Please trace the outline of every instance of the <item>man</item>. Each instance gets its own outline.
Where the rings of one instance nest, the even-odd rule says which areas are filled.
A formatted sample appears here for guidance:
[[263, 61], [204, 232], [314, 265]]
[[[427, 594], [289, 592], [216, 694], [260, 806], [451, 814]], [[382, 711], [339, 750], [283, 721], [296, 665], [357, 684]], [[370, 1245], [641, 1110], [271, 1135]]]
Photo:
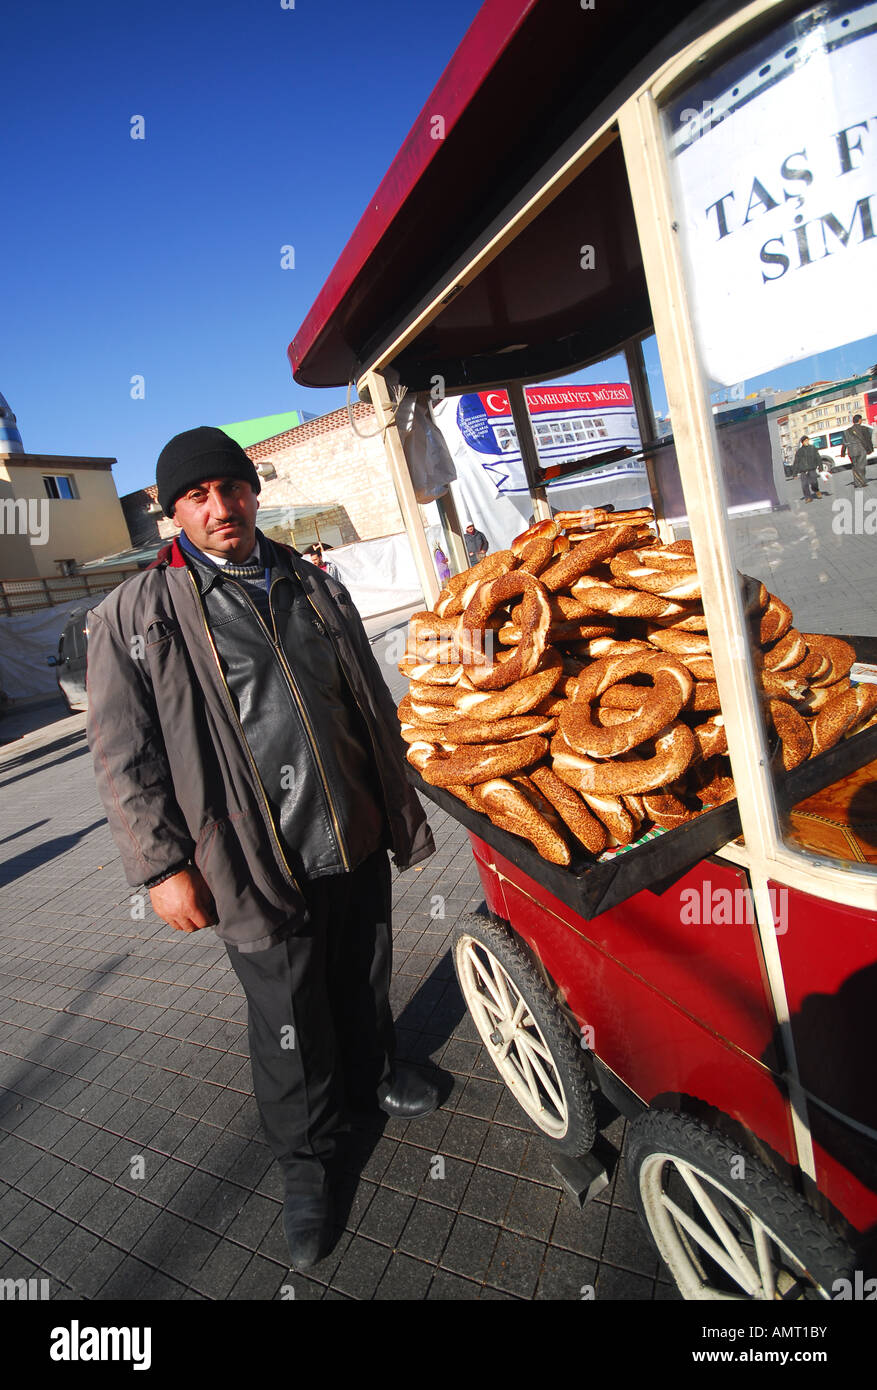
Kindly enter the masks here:
[[102, 801], [131, 885], [145, 885], [157, 915], [183, 933], [215, 926], [247, 996], [254, 1090], [267, 1139], [286, 1176], [284, 1223], [293, 1265], [306, 1269], [329, 1252], [333, 1230], [329, 1181], [345, 1107], [379, 1106], [388, 1114], [409, 1118], [437, 1108], [437, 1089], [411, 1068], [394, 1067], [394, 1031], [388, 1002], [391, 956], [389, 846], [402, 869], [433, 853], [432, 835], [406, 779], [397, 715], [347, 591], [291, 549], [269, 542], [255, 527], [260, 481], [249, 456], [221, 430], [202, 427], [179, 434], [163, 449], [157, 464], [158, 502], [183, 531], [149, 569], [123, 583], [94, 610], [90, 621], [88, 735]]
[[844, 431], [841, 456], [849, 456], [852, 467], [854, 488], [867, 486], [866, 469], [866, 459], [873, 449], [871, 429], [862, 423], [862, 414], [855, 414], [851, 427]]
[[479, 531], [475, 529], [474, 524], [470, 522], [465, 529], [464, 538], [469, 564], [471, 566], [479, 562], [487, 554], [488, 546], [487, 538]]
[[802, 492], [805, 502], [810, 502], [814, 496], [818, 498], [824, 496], [817, 488], [817, 471], [821, 465], [821, 457], [816, 447], [810, 443], [809, 435], [801, 437], [800, 446], [796, 452], [793, 464], [794, 472], [800, 475], [801, 480]]
[[335, 581], [340, 579], [337, 567], [334, 563], [325, 559], [323, 543], [316, 542], [307, 547], [303, 553], [304, 557]]

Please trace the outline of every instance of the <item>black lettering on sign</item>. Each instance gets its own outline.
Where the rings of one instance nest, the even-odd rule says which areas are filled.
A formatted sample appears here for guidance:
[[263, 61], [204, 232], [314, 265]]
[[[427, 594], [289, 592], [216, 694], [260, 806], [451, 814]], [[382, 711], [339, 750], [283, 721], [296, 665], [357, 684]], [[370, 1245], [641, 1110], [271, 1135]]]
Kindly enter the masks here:
[[719, 240], [730, 234], [723, 205], [729, 199], [734, 200], [734, 192], [729, 192], [724, 195], [713, 204], [708, 206], [705, 210], [705, 214], [709, 214], [715, 208], [719, 232]]
[[851, 131], [868, 129], [868, 122], [864, 121], [843, 129], [835, 134], [835, 138], [837, 145], [840, 164], [840, 176], [852, 171], [856, 166], [853, 162], [852, 156], [854, 151], [864, 153], [860, 136], [852, 141], [848, 138]]
[[779, 206], [778, 202], [773, 198], [758, 178], [756, 177], [753, 182], [746, 214], [742, 225], [747, 225], [750, 220], [753, 209], [760, 204], [765, 213]]
[[781, 265], [782, 269], [777, 273], [769, 275], [762, 271], [762, 282], [777, 280], [783, 276], [789, 268], [790, 263], [789, 257], [782, 252], [772, 252], [767, 249], [772, 246], [784, 247], [784, 243], [782, 237], [769, 239], [761, 248], [760, 259], [765, 264], [774, 264]]

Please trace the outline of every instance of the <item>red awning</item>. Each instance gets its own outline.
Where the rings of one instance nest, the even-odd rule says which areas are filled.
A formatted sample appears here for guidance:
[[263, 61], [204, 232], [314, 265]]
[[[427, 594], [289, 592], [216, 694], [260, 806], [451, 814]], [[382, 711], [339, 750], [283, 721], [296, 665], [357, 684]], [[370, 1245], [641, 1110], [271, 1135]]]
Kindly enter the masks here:
[[[536, 175], [602, 103], [636, 86], [659, 61], [743, 0], [697, 7], [688, 0], [666, 0], [662, 6], [643, 6], [640, 0], [596, 0], [593, 10], [549, 0], [486, 0], [427, 102], [287, 351], [297, 383], [312, 386], [344, 386], [368, 364], [380, 344], [400, 325]], [[598, 351], [613, 318], [625, 335], [648, 327], [650, 315], [620, 152], [616, 144], [600, 155], [586, 189], [581, 178], [491, 264], [487, 273], [458, 295], [398, 363], [404, 382], [418, 389], [440, 370], [449, 390], [469, 382], [529, 378], [571, 368]], [[582, 242], [605, 243], [604, 274], [590, 280], [564, 262], [557, 249], [572, 226]], [[437, 116], [444, 121], [443, 138], [435, 139]], [[684, 36], [671, 30], [687, 20]], [[516, 347], [501, 363], [498, 355]]]
[[[408, 200], [441, 154], [447, 164], [447, 140], [453, 140], [458, 122], [467, 111], [487, 77], [528, 14], [538, 7], [540, 0], [486, 0], [422, 110], [305, 319], [289, 346], [288, 354], [296, 381], [312, 386], [336, 386], [348, 383], [357, 358], [343, 327], [353, 307], [363, 296], [363, 285], [358, 283], [362, 272]], [[434, 138], [434, 116], [444, 119], [444, 140]]]

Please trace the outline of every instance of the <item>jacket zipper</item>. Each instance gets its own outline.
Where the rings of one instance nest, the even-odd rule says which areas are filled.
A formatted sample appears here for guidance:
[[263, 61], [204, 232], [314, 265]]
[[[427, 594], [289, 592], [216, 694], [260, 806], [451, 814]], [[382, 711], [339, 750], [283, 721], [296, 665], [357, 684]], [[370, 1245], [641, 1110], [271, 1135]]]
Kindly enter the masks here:
[[239, 730], [242, 744], [244, 748], [262, 799], [266, 821], [271, 831], [282, 864], [293, 886], [301, 892], [301, 888], [293, 874], [287, 860], [273, 820], [266, 793], [235, 708], [209, 627], [198, 587], [192, 571], [188, 569], [188, 576], [194, 588], [206, 634], [227, 699], [229, 707]]
[[277, 632], [276, 621], [271, 603], [271, 594], [275, 585], [283, 575], [272, 581], [268, 591], [268, 602], [274, 630], [273, 637], [257, 608], [241, 585], [231, 578], [225, 580], [236, 585], [272, 644], [276, 656], [285, 674], [305, 729], [323, 786], [325, 797], [345, 871], [350, 872], [350, 863], [325, 770], [314, 733], [292, 672], [285, 658]]
[[385, 807], [387, 811], [387, 822], [390, 827], [392, 837], [389, 809], [390, 804], [384, 779], [381, 770], [379, 753], [370, 722], [361, 704], [351, 681], [347, 675], [344, 663], [328, 625], [311, 598], [304, 585], [301, 586], [316, 616], [324, 628], [335, 653], [340, 669], [362, 718], [372, 744], [375, 765], [381, 785]]

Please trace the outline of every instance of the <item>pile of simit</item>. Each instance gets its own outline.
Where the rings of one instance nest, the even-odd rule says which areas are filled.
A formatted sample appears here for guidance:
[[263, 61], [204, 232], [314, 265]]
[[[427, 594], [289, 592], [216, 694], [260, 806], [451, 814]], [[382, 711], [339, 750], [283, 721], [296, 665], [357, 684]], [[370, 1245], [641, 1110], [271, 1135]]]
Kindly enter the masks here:
[[[450, 580], [431, 611], [410, 619], [408, 648], [399, 668], [412, 682], [398, 709], [409, 760], [426, 782], [444, 788], [506, 830], [530, 840], [548, 861], [569, 865], [571, 837], [595, 856], [613, 844], [623, 846], [654, 826], [669, 830], [735, 795], [697, 573], [689, 540], [663, 544], [654, 535], [651, 509], [562, 512], [532, 526], [504, 549]], [[756, 580], [745, 580], [746, 598], [768, 718], [781, 743], [777, 756], [788, 770], [863, 727], [877, 712], [877, 686], [851, 686], [852, 646], [838, 638], [797, 632], [789, 607]]]

